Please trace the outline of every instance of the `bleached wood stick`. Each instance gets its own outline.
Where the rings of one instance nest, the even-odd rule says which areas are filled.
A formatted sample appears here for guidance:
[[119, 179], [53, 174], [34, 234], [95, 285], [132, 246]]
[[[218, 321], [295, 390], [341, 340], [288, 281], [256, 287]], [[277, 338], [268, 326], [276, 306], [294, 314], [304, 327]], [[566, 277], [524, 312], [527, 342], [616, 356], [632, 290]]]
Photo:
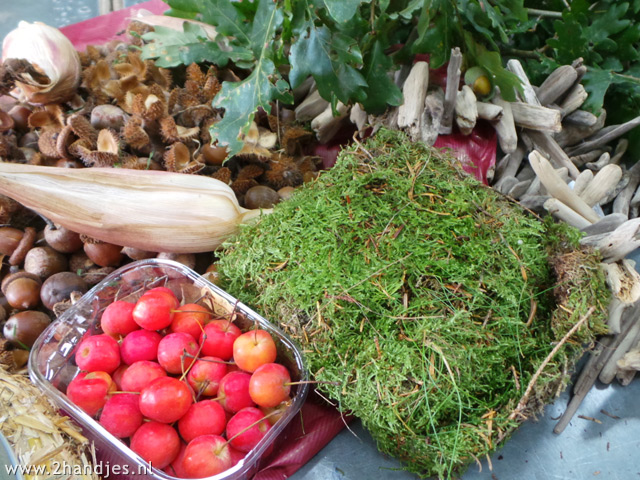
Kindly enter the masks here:
[[316, 133], [317, 138], [321, 144], [328, 142], [338, 132], [341, 127], [342, 120], [348, 116], [350, 107], [346, 106], [342, 102], [338, 102], [337, 106], [338, 116], [334, 116], [332, 106], [328, 105], [325, 110], [311, 121], [311, 127]]
[[630, 253], [640, 246], [640, 238], [637, 238], [640, 230], [640, 218], [628, 220], [611, 232], [606, 234], [583, 237], [580, 241], [581, 245], [592, 246], [597, 249], [602, 256], [604, 263], [612, 263], [622, 259]]
[[507, 195], [515, 199], [519, 199], [521, 197], [526, 193], [531, 184], [535, 180], [525, 180], [517, 183], [507, 192]]
[[505, 155], [497, 162], [494, 177], [494, 183], [498, 182], [503, 176], [515, 176], [517, 173], [524, 158], [525, 152], [523, 148], [519, 145], [514, 152]]
[[561, 117], [561, 112], [557, 110], [540, 106], [532, 105], [521, 102], [511, 102], [511, 108], [515, 124], [518, 126], [534, 130], [543, 131], [558, 132], [562, 130]]
[[540, 86], [537, 91], [537, 97], [543, 107], [554, 102], [570, 89], [576, 82], [578, 74], [575, 68], [570, 65], [563, 65], [554, 70], [545, 80]]
[[458, 93], [456, 97], [454, 110], [456, 123], [460, 131], [464, 135], [469, 135], [475, 127], [478, 116], [477, 105], [477, 99], [472, 89], [468, 85], [464, 85]]
[[536, 178], [536, 174], [531, 167], [530, 164], [525, 164], [525, 166], [524, 164], [518, 173], [517, 173], [516, 177], [517, 179], [522, 181], [523, 180]]
[[618, 141], [613, 155], [611, 158], [611, 163], [619, 164], [622, 158], [626, 152], [629, 144], [629, 141], [625, 138], [623, 138]]
[[436, 142], [444, 110], [444, 91], [440, 88], [438, 88], [433, 91], [428, 93], [425, 99], [423, 112], [421, 117], [420, 126], [421, 131], [420, 134], [421, 141], [427, 145], [431, 146]]
[[516, 132], [514, 120], [510, 102], [505, 101], [498, 92], [492, 100], [493, 104], [500, 106], [503, 110], [503, 114], [498, 121], [493, 124], [496, 131], [501, 150], [505, 153], [511, 153], [516, 150], [518, 142], [518, 137]]
[[623, 190], [618, 194], [613, 203], [612, 210], [613, 212], [622, 214], [628, 217], [629, 213], [631, 200], [640, 183], [640, 162], [636, 162], [628, 171], [629, 181]]
[[521, 82], [523, 91], [522, 95], [518, 92], [518, 96], [526, 103], [539, 106], [541, 105], [535, 92], [519, 60], [515, 59], [510, 59], [507, 63], [506, 68], [517, 76]]
[[591, 224], [591, 222], [571, 208], [556, 198], [552, 197], [544, 202], [544, 208], [552, 215], [577, 229], [581, 229]]
[[632, 129], [640, 125], [640, 115], [631, 120], [622, 124], [610, 127], [608, 127], [606, 132], [599, 132], [579, 146], [570, 150], [570, 155], [578, 155], [589, 151], [606, 144], [612, 140], [626, 133]]
[[494, 184], [494, 189], [498, 191], [503, 194], [507, 194], [508, 191], [520, 181], [512, 176], [504, 176], [495, 186]]
[[617, 165], [607, 165], [596, 174], [593, 179], [586, 187], [583, 192], [579, 194], [579, 197], [583, 199], [585, 203], [592, 207], [596, 204], [618, 185], [623, 173], [621, 168]]
[[635, 303], [640, 299], [640, 276], [636, 270], [633, 262], [627, 259], [624, 259], [619, 261], [610, 263], [602, 263], [601, 266], [605, 273], [607, 282], [613, 294], [624, 303], [631, 304], [635, 304], [635, 311], [640, 306]]
[[445, 95], [444, 110], [439, 133], [444, 134], [450, 134], [452, 130], [452, 126], [454, 114], [454, 108], [460, 80], [461, 68], [463, 58], [459, 48], [455, 46], [452, 50], [447, 70], [447, 79]]
[[608, 152], [604, 152], [595, 162], [589, 162], [585, 164], [585, 167], [589, 169], [594, 171], [598, 171], [602, 169], [611, 163], [611, 157]]
[[608, 314], [609, 312], [607, 323], [609, 330], [609, 334], [617, 334], [621, 333], [621, 321], [622, 315], [624, 311], [628, 305], [622, 302], [614, 296], [608, 306]]
[[330, 104], [329, 102], [322, 98], [317, 90], [312, 91], [305, 99], [295, 110], [296, 120], [302, 122], [310, 121], [322, 113]]
[[[563, 130], [555, 135], [555, 138], [557, 142], [561, 147], [576, 146], [583, 140], [590, 137], [603, 128], [606, 118], [606, 113], [604, 109], [593, 126], [586, 126], [563, 123]], [[594, 150], [591, 148], [584, 151]], [[576, 155], [578, 154], [572, 153], [570, 155]]]
[[575, 180], [573, 188], [574, 194], [575, 192], [579, 197], [592, 179], [593, 179], [594, 175], [592, 171], [588, 170], [583, 170]]
[[297, 105], [304, 100], [313, 90], [316, 90], [316, 84], [314, 78], [310, 75], [297, 87], [292, 91], [294, 97], [294, 101]]
[[581, 167], [596, 160], [600, 158], [600, 157], [604, 152], [604, 150], [594, 150], [583, 155], [573, 156], [569, 158], [577, 167]]
[[605, 384], [609, 384], [615, 377], [617, 369], [617, 363], [624, 355], [640, 338], [640, 321], [635, 321], [630, 329], [603, 367], [598, 377], [598, 380]]
[[503, 113], [502, 107], [490, 103], [478, 101], [476, 104], [477, 113], [479, 118], [493, 122], [499, 120]]
[[595, 125], [598, 121], [598, 117], [592, 113], [582, 110], [577, 110], [564, 117], [563, 121], [568, 124], [571, 124], [584, 127], [591, 127]]
[[[578, 196], [574, 193], [566, 183], [560, 179], [549, 161], [538, 152], [534, 150], [529, 156], [529, 161], [531, 165], [550, 195], [574, 210], [591, 223], [597, 222], [599, 218], [595, 211]], [[576, 228], [582, 228], [586, 225], [584, 225]]]
[[351, 123], [355, 124], [359, 132], [363, 130], [367, 122], [367, 114], [358, 102], [352, 106], [349, 117]]
[[[546, 188], [542, 185], [539, 177], [535, 175], [535, 178], [531, 182], [529, 188], [525, 194], [528, 195], [547, 195]], [[556, 173], [559, 178], [567, 184], [568, 178], [568, 173], [567, 168], [563, 167], [555, 170]]]
[[568, 156], [562, 148], [558, 144], [551, 135], [545, 132], [539, 132], [531, 130], [526, 133], [531, 138], [535, 145], [536, 149], [540, 150], [548, 155], [557, 167], [567, 167], [571, 178], [576, 179], [580, 173], [577, 167], [573, 164]]
[[424, 109], [424, 102], [426, 97], [429, 80], [429, 63], [421, 61], [414, 64], [404, 84], [403, 89], [404, 103], [398, 107], [398, 127], [405, 128], [417, 125]]
[[588, 94], [583, 86], [579, 83], [576, 83], [572, 88], [567, 95], [562, 101], [559, 106], [561, 110], [562, 115], [563, 119], [564, 117], [580, 108], [588, 96]]
[[599, 221], [592, 224], [585, 228], [581, 229], [587, 237], [588, 236], [607, 234], [611, 232], [628, 220], [628, 219], [625, 215], [617, 213], [612, 213], [603, 217]]

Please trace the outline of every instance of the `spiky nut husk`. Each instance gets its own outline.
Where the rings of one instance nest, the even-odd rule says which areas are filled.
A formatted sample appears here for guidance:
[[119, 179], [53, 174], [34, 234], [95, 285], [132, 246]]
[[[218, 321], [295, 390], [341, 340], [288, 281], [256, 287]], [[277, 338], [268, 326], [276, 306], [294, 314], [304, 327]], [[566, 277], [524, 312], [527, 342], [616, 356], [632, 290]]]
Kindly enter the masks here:
[[60, 158], [57, 147], [57, 139], [60, 132], [52, 129], [48, 129], [43, 131], [38, 139], [38, 147], [41, 153], [48, 157], [53, 158]]
[[97, 141], [98, 135], [98, 131], [92, 126], [90, 121], [84, 116], [80, 114], [74, 114], [67, 119], [67, 123], [70, 127], [75, 135], [81, 139], [86, 140], [89, 144], [94, 145]]

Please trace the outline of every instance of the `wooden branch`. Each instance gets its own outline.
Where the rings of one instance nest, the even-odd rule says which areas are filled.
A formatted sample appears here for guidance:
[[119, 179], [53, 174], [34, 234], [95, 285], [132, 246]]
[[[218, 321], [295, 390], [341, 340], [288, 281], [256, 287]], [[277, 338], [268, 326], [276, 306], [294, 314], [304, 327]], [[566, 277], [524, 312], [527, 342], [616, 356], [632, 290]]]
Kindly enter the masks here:
[[606, 144], [612, 140], [626, 133], [640, 124], [640, 115], [631, 120], [622, 124], [610, 127], [605, 131], [600, 132], [594, 135], [594, 136], [575, 148], [570, 149], [570, 155], [578, 155], [589, 151]]
[[589, 183], [579, 197], [583, 199], [589, 206], [593, 207], [612, 190], [615, 188], [622, 177], [622, 169], [617, 165], [607, 165], [599, 171]]
[[561, 112], [557, 110], [540, 106], [532, 105], [521, 102], [511, 102], [511, 108], [515, 124], [521, 127], [533, 130], [553, 132], [559, 132], [562, 130], [561, 117]]
[[452, 131], [452, 127], [454, 112], [455, 101], [457, 96], [460, 79], [462, 61], [463, 59], [459, 48], [455, 46], [452, 50], [447, 70], [447, 79], [445, 95], [444, 110], [439, 133], [444, 134], [450, 134]]
[[562, 202], [556, 198], [552, 197], [545, 201], [543, 206], [553, 216], [578, 229], [582, 229], [592, 224], [591, 222]]
[[418, 125], [424, 107], [424, 102], [426, 97], [429, 80], [429, 64], [426, 62], [416, 62], [412, 68], [403, 86], [403, 91], [404, 103], [398, 107], [398, 125], [401, 129]]
[[521, 80], [523, 92], [522, 96], [518, 91], [517, 95], [527, 104], [539, 106], [541, 105], [536, 93], [529, 80], [519, 60], [515, 59], [510, 59], [507, 63], [506, 68], [517, 76]]
[[[558, 144], [562, 147], [575, 146], [585, 139], [591, 136], [603, 128], [606, 118], [606, 113], [604, 110], [597, 119], [596, 123], [590, 126], [579, 125], [563, 122], [563, 130], [555, 135], [555, 138]], [[593, 150], [593, 148], [584, 150], [586, 151]], [[570, 155], [576, 155], [578, 154], [572, 153]]]
[[468, 86], [464, 85], [456, 97], [454, 110], [456, 123], [460, 131], [464, 135], [469, 135], [475, 126], [478, 117], [477, 104], [477, 99], [472, 89]]
[[540, 86], [537, 91], [537, 96], [542, 106], [545, 106], [553, 103], [569, 90], [576, 82], [578, 74], [575, 68], [570, 65], [564, 65], [559, 67], [550, 74]]
[[516, 132], [514, 120], [510, 102], [505, 101], [498, 92], [492, 101], [492, 102], [503, 109], [503, 114], [499, 120], [493, 124], [496, 131], [501, 150], [505, 153], [512, 153], [516, 150], [518, 142], [518, 137]]
[[588, 94], [583, 86], [578, 82], [569, 92], [559, 105], [563, 118], [580, 108], [588, 96]]
[[558, 144], [551, 135], [545, 132], [529, 131], [526, 133], [533, 141], [537, 149], [547, 154], [554, 164], [559, 167], [567, 167], [571, 178], [576, 179], [580, 173], [578, 169], [571, 161], [569, 157], [565, 152]]
[[317, 90], [312, 91], [305, 99], [295, 110], [296, 120], [302, 122], [311, 121], [326, 110], [327, 106], [330, 106], [330, 103], [322, 98]]
[[612, 211], [615, 213], [619, 213], [629, 217], [630, 206], [631, 200], [640, 183], [640, 162], [636, 162], [629, 170], [628, 172], [629, 181], [623, 190], [618, 195], [613, 202]]
[[575, 180], [573, 188], [574, 194], [575, 192], [579, 197], [590, 182], [594, 176], [593, 172], [589, 170], [583, 170]]
[[598, 121], [598, 117], [592, 113], [582, 110], [577, 110], [565, 116], [563, 120], [566, 124], [570, 124], [585, 127], [591, 127], [595, 125]]
[[478, 118], [486, 120], [493, 122], [498, 121], [503, 114], [503, 109], [499, 106], [491, 103], [483, 102], [478, 101], [476, 105], [477, 112]]
[[437, 139], [444, 111], [444, 92], [440, 87], [427, 94], [424, 103], [424, 109], [422, 113], [420, 124], [420, 138], [423, 143], [430, 146], [434, 145]]
[[[594, 223], [598, 221], [599, 217], [588, 204], [587, 204], [577, 195], [558, 177], [554, 169], [547, 159], [543, 157], [540, 153], [534, 150], [529, 156], [529, 160], [532, 167], [551, 196], [554, 197], [575, 211], [590, 222]], [[582, 226], [577, 228], [584, 228]]]
[[311, 122], [311, 127], [316, 133], [316, 135], [320, 143], [327, 143], [342, 127], [342, 120], [346, 118], [349, 113], [349, 107], [338, 101], [337, 110], [339, 114], [338, 116], [334, 116], [332, 106], [328, 105], [323, 112], [314, 118]]

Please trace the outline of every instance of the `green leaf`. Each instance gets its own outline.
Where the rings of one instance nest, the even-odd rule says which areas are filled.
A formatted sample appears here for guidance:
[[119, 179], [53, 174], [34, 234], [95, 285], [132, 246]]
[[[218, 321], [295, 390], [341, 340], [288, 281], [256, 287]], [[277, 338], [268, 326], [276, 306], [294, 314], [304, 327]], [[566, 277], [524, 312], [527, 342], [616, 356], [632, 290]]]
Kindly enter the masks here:
[[[433, 68], [437, 68], [443, 65], [449, 59], [451, 50], [457, 44], [458, 30], [458, 25], [453, 5], [449, 1], [443, 0], [425, 0], [425, 7], [423, 7], [423, 14], [420, 18], [418, 24], [420, 35], [418, 39], [414, 44], [412, 48], [413, 53], [431, 53], [430, 64]], [[430, 17], [424, 12], [429, 6], [438, 10], [434, 17]]]
[[622, 19], [630, 6], [627, 2], [618, 3], [614, 2], [600, 15], [594, 16], [594, 19], [587, 31], [587, 35], [591, 42], [597, 45], [602, 42], [610, 36], [619, 33], [629, 25], [631, 21], [627, 19]]
[[398, 106], [402, 104], [403, 99], [401, 91], [389, 77], [389, 72], [392, 71], [393, 63], [390, 57], [386, 55], [381, 41], [376, 41], [373, 46], [365, 56], [365, 66], [362, 72], [367, 85], [367, 98], [361, 102], [364, 108], [368, 113], [377, 114], [383, 113], [388, 105]]
[[195, 1], [201, 4], [198, 11], [202, 13], [203, 21], [214, 25], [219, 33], [226, 36], [235, 38], [242, 43], [248, 43], [249, 41], [244, 24], [245, 18], [234, 5], [236, 4], [227, 0], [190, 0]]
[[593, 112], [599, 112], [602, 108], [604, 101], [605, 95], [614, 78], [612, 72], [595, 68], [588, 68], [587, 72], [584, 76], [582, 82], [586, 91], [590, 94], [582, 107]]
[[253, 26], [250, 35], [250, 44], [252, 49], [257, 57], [264, 56], [269, 52], [267, 45], [272, 42], [276, 29], [282, 24], [283, 18], [283, 14], [281, 10], [276, 8], [276, 4], [271, 0], [260, 0], [258, 6], [256, 13], [256, 19], [258, 20], [253, 22]]
[[223, 67], [229, 60], [229, 53], [221, 50], [217, 43], [208, 40], [207, 36], [200, 26], [185, 21], [183, 27], [185, 31], [181, 32], [165, 27], [156, 26], [154, 31], [143, 35], [144, 40], [150, 42], [142, 47], [141, 58], [146, 59], [156, 58], [156, 66], [166, 68], [172, 67], [182, 64], [198, 63], [207, 61]]
[[[309, 25], [308, 35], [299, 38], [292, 45], [290, 55], [291, 72], [289, 77], [293, 89], [311, 74], [316, 81], [320, 95], [331, 102], [332, 95], [347, 105], [351, 99], [362, 101], [366, 96], [362, 88], [368, 84], [358, 71], [346, 62], [358, 56], [355, 52], [344, 48], [350, 43], [338, 37], [335, 40], [337, 45], [334, 45], [330, 30], [325, 25], [316, 29], [314, 25]], [[335, 61], [332, 57], [333, 53], [337, 56]]]
[[583, 22], [586, 22], [586, 18], [581, 15], [573, 15], [566, 11], [563, 15], [563, 21], [558, 20], [554, 22], [554, 26], [557, 38], [551, 38], [546, 41], [548, 45], [556, 50], [557, 59], [559, 63], [564, 63], [569, 64], [578, 58], [587, 56], [585, 52], [585, 46], [588, 42], [586, 33], [583, 28]]
[[410, 0], [406, 7], [401, 10], [389, 14], [389, 19], [394, 20], [402, 18], [406, 20], [411, 20], [415, 17], [415, 12], [423, 6], [425, 0]]
[[370, 0], [323, 0], [325, 7], [333, 19], [338, 23], [343, 23], [349, 21], [355, 14], [361, 3], [369, 3]]

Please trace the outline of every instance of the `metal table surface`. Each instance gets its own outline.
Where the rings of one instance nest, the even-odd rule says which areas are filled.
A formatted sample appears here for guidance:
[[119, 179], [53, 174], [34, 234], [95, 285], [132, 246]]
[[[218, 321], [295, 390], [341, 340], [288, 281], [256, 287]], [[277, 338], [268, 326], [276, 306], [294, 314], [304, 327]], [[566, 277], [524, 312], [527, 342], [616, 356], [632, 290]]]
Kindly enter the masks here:
[[[481, 466], [473, 464], [461, 478], [465, 480], [580, 480], [584, 479], [627, 480], [640, 477], [640, 382], [636, 380], [626, 387], [615, 385], [593, 388], [569, 426], [561, 435], [553, 434], [554, 420], [563, 412], [569, 397], [566, 391], [556, 402], [548, 406], [537, 421], [527, 421], [489, 460], [483, 459]], [[372, 439], [357, 421], [336, 437], [308, 463], [290, 479], [295, 480], [380, 480], [385, 479], [412, 480], [419, 477], [402, 470], [398, 462], [379, 453]], [[19, 20], [40, 21], [59, 27], [85, 20], [105, 12], [104, 8], [135, 5], [143, 0], [30, 0], [26, 2], [10, 2], [3, 0], [0, 10], [0, 38], [16, 26]], [[603, 410], [619, 418], [602, 414]], [[576, 415], [598, 420], [587, 420]]]

